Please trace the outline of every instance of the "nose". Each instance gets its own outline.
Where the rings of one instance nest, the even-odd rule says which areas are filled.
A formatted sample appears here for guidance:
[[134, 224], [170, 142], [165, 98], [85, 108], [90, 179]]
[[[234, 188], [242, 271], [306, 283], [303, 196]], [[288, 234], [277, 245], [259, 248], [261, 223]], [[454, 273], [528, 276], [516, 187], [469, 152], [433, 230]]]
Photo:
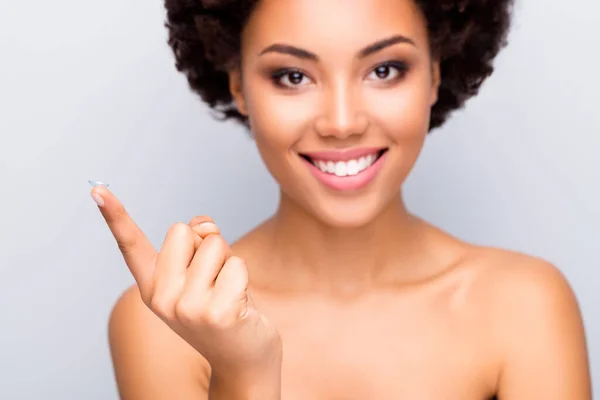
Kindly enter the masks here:
[[322, 108], [323, 112], [318, 117], [315, 122], [315, 128], [319, 135], [326, 137], [335, 137], [341, 139], [345, 139], [354, 135], [361, 135], [367, 130], [368, 124], [368, 118], [361, 106], [360, 94], [345, 85], [339, 85], [333, 90], [329, 91], [326, 95], [326, 101]]

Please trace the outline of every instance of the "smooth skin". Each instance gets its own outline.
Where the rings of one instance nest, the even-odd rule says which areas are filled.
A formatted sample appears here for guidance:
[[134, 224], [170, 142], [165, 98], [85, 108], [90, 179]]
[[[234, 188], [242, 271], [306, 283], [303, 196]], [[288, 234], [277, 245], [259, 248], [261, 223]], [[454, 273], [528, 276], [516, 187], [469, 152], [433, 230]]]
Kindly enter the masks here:
[[[439, 66], [428, 49], [426, 23], [411, 0], [353, 0], [351, 8], [345, 0], [261, 0], [242, 34], [242, 65], [230, 72], [230, 88], [239, 110], [248, 116], [256, 143], [265, 164], [282, 189], [277, 213], [229, 247], [210, 217], [196, 217], [187, 224], [177, 223], [169, 231], [159, 252], [153, 248], [118, 200], [106, 187], [95, 187], [92, 193], [102, 198], [100, 209], [136, 281], [116, 303], [109, 324], [111, 352], [120, 395], [123, 400], [276, 399], [294, 400], [365, 399], [473, 400], [498, 399], [591, 400], [591, 387], [584, 328], [576, 298], [560, 270], [546, 261], [522, 254], [465, 243], [411, 214], [403, 204], [401, 186], [413, 167], [425, 141], [431, 106], [436, 103], [440, 77]], [[371, 146], [388, 148], [386, 161], [374, 182], [352, 193], [337, 192], [322, 185], [309, 172], [299, 153]], [[393, 40], [365, 56], [360, 51], [391, 36], [410, 40]], [[272, 78], [282, 67], [297, 71]], [[290, 52], [290, 46], [304, 50]]]

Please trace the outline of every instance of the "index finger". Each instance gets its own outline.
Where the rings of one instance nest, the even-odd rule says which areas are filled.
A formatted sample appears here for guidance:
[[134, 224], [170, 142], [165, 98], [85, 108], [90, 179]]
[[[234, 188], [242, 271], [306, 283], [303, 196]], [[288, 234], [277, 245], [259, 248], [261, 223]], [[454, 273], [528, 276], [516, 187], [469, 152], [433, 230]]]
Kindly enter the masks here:
[[149, 240], [143, 232], [127, 213], [124, 207], [114, 194], [104, 186], [97, 186], [92, 189], [91, 194], [114, 237], [128, 267], [137, 283], [143, 297], [152, 290], [153, 276], [158, 253]]

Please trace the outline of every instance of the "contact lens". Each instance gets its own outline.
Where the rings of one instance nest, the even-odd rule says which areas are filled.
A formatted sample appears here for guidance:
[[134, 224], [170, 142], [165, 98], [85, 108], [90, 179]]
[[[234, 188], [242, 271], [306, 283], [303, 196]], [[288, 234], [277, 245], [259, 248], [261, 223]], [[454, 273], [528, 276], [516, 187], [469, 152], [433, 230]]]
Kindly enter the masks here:
[[100, 186], [109, 187], [110, 185], [106, 183], [104, 183], [100, 181], [96, 181], [88, 180], [88, 181], [92, 187]]

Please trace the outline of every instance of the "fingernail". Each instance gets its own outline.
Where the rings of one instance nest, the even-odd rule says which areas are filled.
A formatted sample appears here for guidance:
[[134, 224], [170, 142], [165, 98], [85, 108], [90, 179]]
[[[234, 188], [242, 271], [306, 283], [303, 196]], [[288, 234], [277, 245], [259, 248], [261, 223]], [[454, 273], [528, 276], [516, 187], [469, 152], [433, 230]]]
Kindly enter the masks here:
[[218, 230], [219, 229], [217, 225], [213, 222], [209, 221], [205, 221], [207, 222], [202, 222], [202, 223], [198, 225], [198, 227], [207, 228], [212, 228], [216, 230]]
[[101, 186], [109, 187], [110, 185], [106, 183], [104, 183], [100, 181], [96, 181], [88, 180], [88, 181], [92, 187]]
[[103, 198], [99, 195], [96, 193], [92, 193], [91, 196], [96, 204], [100, 207], [104, 206], [105, 203]]
[[213, 233], [220, 233], [220, 231], [217, 225], [209, 221], [208, 221], [200, 223], [192, 228], [197, 234], [203, 237]]

